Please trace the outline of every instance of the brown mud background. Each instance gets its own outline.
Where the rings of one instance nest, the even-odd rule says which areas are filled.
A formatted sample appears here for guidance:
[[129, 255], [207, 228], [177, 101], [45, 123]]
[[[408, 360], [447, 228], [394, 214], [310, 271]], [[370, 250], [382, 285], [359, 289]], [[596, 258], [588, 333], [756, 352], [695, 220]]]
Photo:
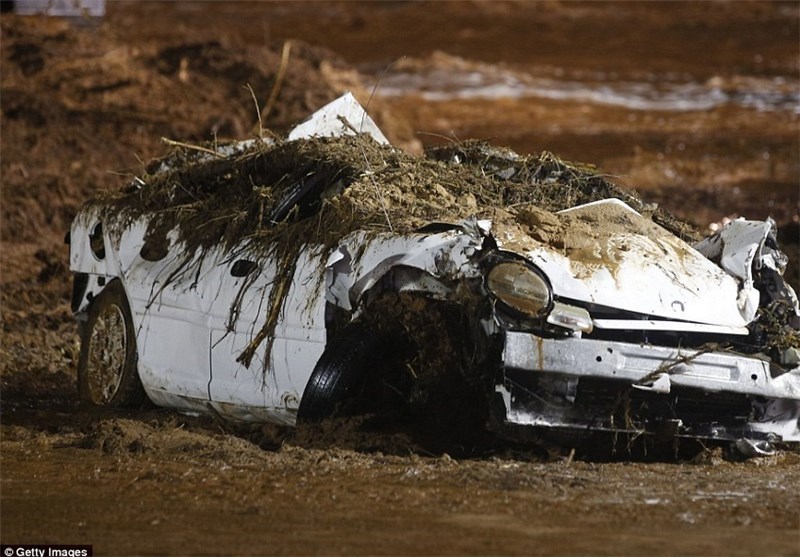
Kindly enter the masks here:
[[[725, 461], [713, 450], [690, 462], [582, 462], [543, 447], [524, 449], [505, 446], [470, 459], [429, 453], [403, 434], [368, 435], [346, 423], [293, 432], [258, 426], [240, 428], [161, 410], [121, 413], [79, 409], [75, 384], [78, 343], [69, 308], [70, 283], [63, 237], [78, 206], [97, 189], [118, 186], [164, 149], [160, 137], [192, 141], [249, 137], [259, 126], [247, 82], [265, 108], [279, 71], [285, 40], [292, 40], [283, 83], [263, 125], [280, 132], [346, 89], [354, 91], [393, 141], [412, 151], [458, 139], [485, 138], [527, 154], [547, 149], [567, 159], [588, 162], [703, 230], [727, 217], [776, 218], [787, 254], [797, 262], [800, 149], [797, 102], [800, 77], [800, 7], [795, 3], [387, 3], [152, 3], [110, 3], [102, 23], [2, 16], [0, 95], [2, 161], [0, 404], [0, 534], [2, 543], [90, 543], [98, 554], [176, 553], [181, 554], [800, 554], [800, 457], [794, 452], [742, 463]], [[473, 93], [480, 82], [507, 84], [507, 94]]]

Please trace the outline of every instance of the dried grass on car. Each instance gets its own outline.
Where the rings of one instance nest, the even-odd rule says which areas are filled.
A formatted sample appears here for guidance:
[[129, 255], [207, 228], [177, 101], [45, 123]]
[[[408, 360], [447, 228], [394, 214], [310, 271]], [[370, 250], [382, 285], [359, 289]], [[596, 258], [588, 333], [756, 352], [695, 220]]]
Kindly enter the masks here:
[[[515, 207], [531, 204], [552, 212], [596, 200], [618, 197], [639, 211], [652, 214], [655, 221], [677, 235], [693, 239], [693, 229], [659, 209], [651, 210], [632, 192], [616, 186], [589, 168], [567, 163], [548, 153], [523, 157], [479, 143], [468, 143], [429, 152], [426, 157], [414, 157], [363, 136], [268, 143], [256, 142], [245, 151], [228, 156], [201, 156], [187, 147], [177, 147], [170, 156], [149, 166], [151, 172], [139, 177], [140, 186], [109, 194], [99, 201], [119, 224], [143, 216], [151, 216], [153, 227], [176, 227], [188, 253], [221, 245], [229, 249], [249, 238], [252, 248], [271, 248], [289, 230], [304, 243], [326, 245], [357, 229], [406, 233], [431, 222], [457, 222], [471, 216], [490, 217], [499, 210], [515, 214]], [[314, 205], [287, 215], [276, 223], [271, 210], [288, 191], [312, 179], [319, 181], [309, 195], [319, 201]]]

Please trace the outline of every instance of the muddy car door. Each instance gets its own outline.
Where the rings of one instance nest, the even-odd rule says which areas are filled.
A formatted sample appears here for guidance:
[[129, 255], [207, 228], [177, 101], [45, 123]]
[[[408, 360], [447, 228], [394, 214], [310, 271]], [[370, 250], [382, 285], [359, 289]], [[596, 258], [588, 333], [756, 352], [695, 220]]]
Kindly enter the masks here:
[[214, 273], [215, 261], [209, 254], [184, 254], [180, 244], [169, 242], [161, 253], [154, 255], [149, 246], [150, 239], [145, 240], [144, 227], [135, 227], [122, 237], [119, 248], [121, 269], [136, 327], [137, 343], [139, 347], [138, 364], [141, 380], [149, 396], [156, 404], [191, 409], [202, 409], [208, 405], [209, 362], [207, 313], [211, 305], [213, 293], [207, 287], [210, 282], [204, 278]]
[[265, 420], [293, 423], [295, 410], [314, 365], [323, 351], [325, 339], [323, 286], [325, 262], [311, 251], [302, 251], [292, 268], [282, 268], [278, 260], [269, 256], [262, 259], [244, 254], [232, 257], [219, 267], [217, 282], [219, 288], [210, 310], [210, 344], [211, 374], [208, 390], [212, 405], [221, 415], [240, 420]]

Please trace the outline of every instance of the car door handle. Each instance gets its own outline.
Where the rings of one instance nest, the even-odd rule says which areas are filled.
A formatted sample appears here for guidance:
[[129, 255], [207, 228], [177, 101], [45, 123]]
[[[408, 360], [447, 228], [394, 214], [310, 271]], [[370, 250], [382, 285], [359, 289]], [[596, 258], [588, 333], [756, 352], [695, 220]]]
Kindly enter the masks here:
[[230, 274], [234, 277], [240, 278], [248, 275], [257, 270], [258, 266], [255, 262], [248, 260], [242, 259], [234, 262], [230, 270]]

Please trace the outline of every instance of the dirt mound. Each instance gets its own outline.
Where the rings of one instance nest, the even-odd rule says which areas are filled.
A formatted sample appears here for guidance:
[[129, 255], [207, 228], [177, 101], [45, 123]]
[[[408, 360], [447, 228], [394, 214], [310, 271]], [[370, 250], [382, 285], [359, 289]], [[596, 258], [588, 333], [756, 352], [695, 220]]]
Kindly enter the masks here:
[[210, 432], [206, 430], [194, 431], [182, 427], [174, 420], [154, 420], [148, 423], [137, 420], [116, 418], [102, 421], [92, 425], [89, 432], [75, 444], [83, 448], [101, 449], [103, 453], [116, 456], [123, 456], [141, 453], [155, 453], [177, 460], [187, 460], [207, 462], [219, 461], [231, 465], [253, 464], [266, 460], [266, 453], [242, 437]]
[[[112, 416], [89, 423], [79, 435], [70, 430], [39, 437], [85, 449], [99, 450], [105, 455], [124, 458], [148, 455], [175, 461], [214, 463], [236, 466], [257, 465], [267, 467], [278, 462], [295, 459], [298, 466], [315, 466], [322, 458], [331, 461], [371, 460], [370, 456], [359, 457], [357, 453], [404, 456], [424, 452], [402, 432], [381, 432], [370, 426], [365, 417], [330, 420], [314, 425], [308, 424], [293, 428], [285, 428], [269, 424], [259, 425], [221, 423], [206, 417], [193, 418], [168, 413], [155, 415], [144, 413], [138, 418]], [[11, 425], [5, 433], [7, 438], [23, 440], [31, 435]]]
[[[192, 141], [251, 137], [258, 132], [258, 115], [250, 92], [244, 86], [250, 84], [264, 112], [271, 92], [277, 93], [262, 123], [277, 132], [287, 128], [349, 88], [365, 102], [369, 99], [357, 73], [332, 52], [294, 41], [284, 61], [282, 45], [254, 47], [221, 42], [189, 42], [179, 39], [131, 47], [107, 25], [78, 28], [55, 18], [3, 16], [2, 23], [3, 44], [0, 89], [3, 101], [2, 168], [2, 240], [35, 241], [45, 233], [63, 234], [81, 201], [94, 190], [121, 182], [108, 172], [150, 158], [163, 149], [159, 137], [177, 137]], [[395, 120], [384, 128], [393, 140], [404, 141], [392, 133], [402, 126]]]
[[[300, 424], [290, 432], [284, 441], [292, 446], [310, 449], [336, 448], [364, 452], [379, 452], [383, 454], [404, 455], [422, 452], [422, 448], [410, 438], [407, 432], [401, 431], [382, 431], [370, 424], [370, 417], [358, 416], [355, 417], [328, 419], [318, 423], [310, 423]], [[264, 431], [270, 428], [266, 425]]]

